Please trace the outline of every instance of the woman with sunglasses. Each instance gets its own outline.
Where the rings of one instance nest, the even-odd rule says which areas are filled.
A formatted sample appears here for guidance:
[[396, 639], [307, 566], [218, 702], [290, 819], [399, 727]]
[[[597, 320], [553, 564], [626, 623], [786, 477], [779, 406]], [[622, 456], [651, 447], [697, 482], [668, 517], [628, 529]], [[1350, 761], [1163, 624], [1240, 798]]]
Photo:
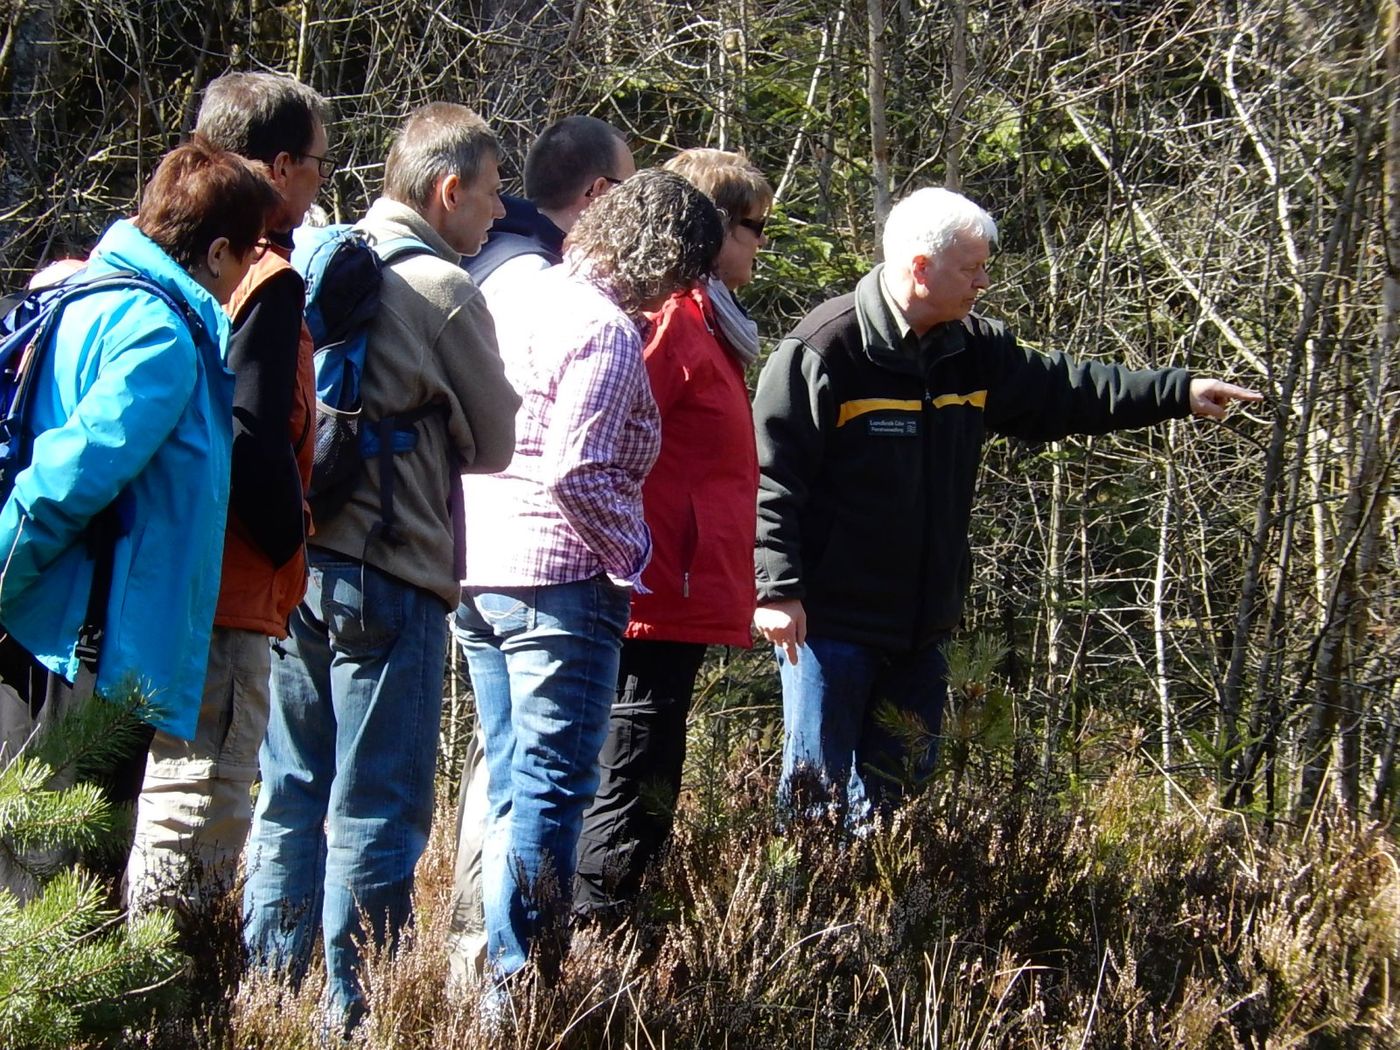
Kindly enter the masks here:
[[651, 388], [662, 418], [660, 455], [643, 486], [644, 515], [652, 534], [653, 555], [632, 602], [607, 740], [600, 755], [600, 784], [583, 822], [574, 895], [575, 911], [607, 921], [616, 916], [635, 895], [644, 872], [669, 836], [685, 758], [687, 721], [695, 684], [708, 644], [750, 647], [750, 625], [755, 603], [753, 554], [758, 467], [744, 370], [758, 355], [758, 331], [733, 294], [752, 280], [757, 252], [767, 244], [764, 228], [773, 193], [762, 173], [741, 154], [712, 149], [689, 149], [665, 164], [711, 198], [726, 218], [726, 233], [711, 276], [701, 285], [673, 294], [655, 314], [644, 354]]

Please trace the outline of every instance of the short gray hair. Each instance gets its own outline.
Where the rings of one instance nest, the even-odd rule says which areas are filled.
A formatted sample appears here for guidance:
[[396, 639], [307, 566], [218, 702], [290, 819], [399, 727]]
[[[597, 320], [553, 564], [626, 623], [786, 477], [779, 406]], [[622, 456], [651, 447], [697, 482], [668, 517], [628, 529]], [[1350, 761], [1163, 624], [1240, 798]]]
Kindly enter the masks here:
[[918, 255], [937, 257], [950, 247], [959, 234], [971, 234], [984, 239], [991, 245], [995, 245], [998, 237], [996, 223], [990, 214], [965, 196], [940, 187], [931, 187], [916, 191], [895, 205], [886, 220], [882, 243], [886, 263], [906, 264]]
[[437, 102], [427, 104], [414, 111], [403, 123], [385, 162], [384, 196], [422, 211], [427, 206], [435, 187], [443, 176], [454, 174], [466, 184], [475, 181], [486, 158], [499, 160], [499, 146], [496, 138], [484, 120], [470, 108], [456, 103]]
[[206, 87], [196, 121], [195, 131], [220, 148], [246, 158], [271, 164], [283, 151], [299, 159], [311, 148], [317, 122], [323, 126], [329, 122], [330, 110], [325, 99], [309, 87], [289, 77], [257, 72], [232, 72], [218, 77]]

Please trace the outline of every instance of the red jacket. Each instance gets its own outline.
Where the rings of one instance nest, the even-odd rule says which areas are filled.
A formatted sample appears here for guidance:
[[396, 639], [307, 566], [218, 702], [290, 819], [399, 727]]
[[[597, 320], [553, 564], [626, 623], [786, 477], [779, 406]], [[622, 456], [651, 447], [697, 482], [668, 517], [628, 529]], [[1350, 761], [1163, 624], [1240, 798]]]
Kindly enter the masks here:
[[643, 486], [644, 515], [653, 535], [653, 557], [641, 580], [651, 593], [633, 595], [627, 638], [748, 646], [755, 598], [753, 566], [758, 470], [752, 419], [742, 366], [722, 340], [707, 294], [699, 288], [671, 297], [653, 318], [654, 328], [643, 353], [662, 422], [661, 454]]

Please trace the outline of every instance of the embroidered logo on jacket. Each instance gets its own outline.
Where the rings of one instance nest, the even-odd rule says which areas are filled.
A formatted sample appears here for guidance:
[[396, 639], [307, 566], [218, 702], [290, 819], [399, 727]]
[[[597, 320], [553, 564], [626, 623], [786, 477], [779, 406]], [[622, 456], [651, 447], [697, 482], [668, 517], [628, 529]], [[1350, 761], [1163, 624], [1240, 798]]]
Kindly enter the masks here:
[[919, 417], [905, 417], [907, 418], [889, 417], [873, 418], [867, 421], [867, 432], [870, 436], [879, 437], [916, 437], [919, 432]]

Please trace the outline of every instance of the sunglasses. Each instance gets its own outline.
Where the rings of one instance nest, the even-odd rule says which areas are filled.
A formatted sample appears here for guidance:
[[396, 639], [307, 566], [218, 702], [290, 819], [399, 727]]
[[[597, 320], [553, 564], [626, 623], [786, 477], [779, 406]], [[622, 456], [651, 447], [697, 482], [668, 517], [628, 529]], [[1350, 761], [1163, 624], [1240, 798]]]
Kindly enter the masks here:
[[306, 153], [302, 155], [304, 159], [312, 159], [318, 162], [318, 174], [323, 179], [329, 179], [339, 168], [340, 162], [334, 158]]
[[756, 237], [760, 237], [764, 236], [767, 219], [753, 219], [745, 217], [734, 220], [736, 224], [750, 230]]
[[267, 238], [262, 238], [254, 242], [251, 248], [251, 260], [256, 261], [262, 259], [273, 247], [272, 243]]

